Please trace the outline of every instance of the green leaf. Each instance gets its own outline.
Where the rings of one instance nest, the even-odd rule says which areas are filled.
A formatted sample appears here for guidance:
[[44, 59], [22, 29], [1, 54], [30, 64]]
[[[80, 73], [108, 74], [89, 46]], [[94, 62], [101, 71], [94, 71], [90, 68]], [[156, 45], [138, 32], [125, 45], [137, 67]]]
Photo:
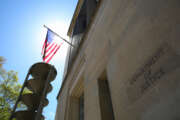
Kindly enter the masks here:
[[[10, 116], [10, 114], [17, 99], [19, 95], [19, 93], [21, 89], [22, 85], [18, 83], [18, 73], [12, 70], [8, 71], [4, 70], [3, 66], [2, 68], [2, 64], [3, 64], [5, 60], [4, 58], [0, 56], [0, 120], [8, 120]], [[26, 106], [20, 102], [18, 105], [18, 109], [26, 109]], [[26, 90], [22, 93], [28, 93], [31, 92], [27, 89], [24, 89]], [[13, 120], [15, 120], [14, 118]]]

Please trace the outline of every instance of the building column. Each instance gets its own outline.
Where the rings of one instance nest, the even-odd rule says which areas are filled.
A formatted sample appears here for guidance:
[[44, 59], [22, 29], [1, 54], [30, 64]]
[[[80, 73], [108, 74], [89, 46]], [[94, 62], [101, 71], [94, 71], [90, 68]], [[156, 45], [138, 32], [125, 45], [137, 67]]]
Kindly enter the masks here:
[[69, 105], [69, 107], [68, 110], [69, 108], [68, 113], [68, 120], [79, 120], [79, 99], [74, 97], [71, 97], [70, 100]]
[[84, 97], [84, 104], [85, 110], [84, 112], [85, 116], [85, 120], [101, 120], [100, 106], [99, 101], [98, 83], [97, 80], [87, 80], [86, 82], [85, 80]]

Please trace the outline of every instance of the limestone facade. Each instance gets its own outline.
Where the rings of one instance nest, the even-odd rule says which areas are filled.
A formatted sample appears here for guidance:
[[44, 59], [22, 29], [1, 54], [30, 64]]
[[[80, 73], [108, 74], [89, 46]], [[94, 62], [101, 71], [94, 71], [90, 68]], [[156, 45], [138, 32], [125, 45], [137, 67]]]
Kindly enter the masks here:
[[180, 0], [79, 0], [78, 4], [73, 17], [68, 33], [71, 38], [73, 44], [77, 46], [76, 48], [70, 48], [65, 71], [64, 79], [59, 93], [57, 97], [58, 102], [55, 120], [176, 120], [180, 119], [180, 16], [178, 11], [180, 11]]

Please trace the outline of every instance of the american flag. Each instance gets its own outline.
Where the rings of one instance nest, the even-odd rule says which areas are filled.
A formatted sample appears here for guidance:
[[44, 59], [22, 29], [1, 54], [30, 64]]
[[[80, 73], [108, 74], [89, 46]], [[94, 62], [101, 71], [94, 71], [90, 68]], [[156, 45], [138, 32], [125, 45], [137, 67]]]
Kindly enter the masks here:
[[42, 52], [43, 53], [41, 53], [43, 57], [43, 61], [47, 63], [49, 63], [49, 62], [53, 57], [59, 49], [63, 43], [59, 37], [50, 30], [48, 29], [45, 41], [43, 45]]

